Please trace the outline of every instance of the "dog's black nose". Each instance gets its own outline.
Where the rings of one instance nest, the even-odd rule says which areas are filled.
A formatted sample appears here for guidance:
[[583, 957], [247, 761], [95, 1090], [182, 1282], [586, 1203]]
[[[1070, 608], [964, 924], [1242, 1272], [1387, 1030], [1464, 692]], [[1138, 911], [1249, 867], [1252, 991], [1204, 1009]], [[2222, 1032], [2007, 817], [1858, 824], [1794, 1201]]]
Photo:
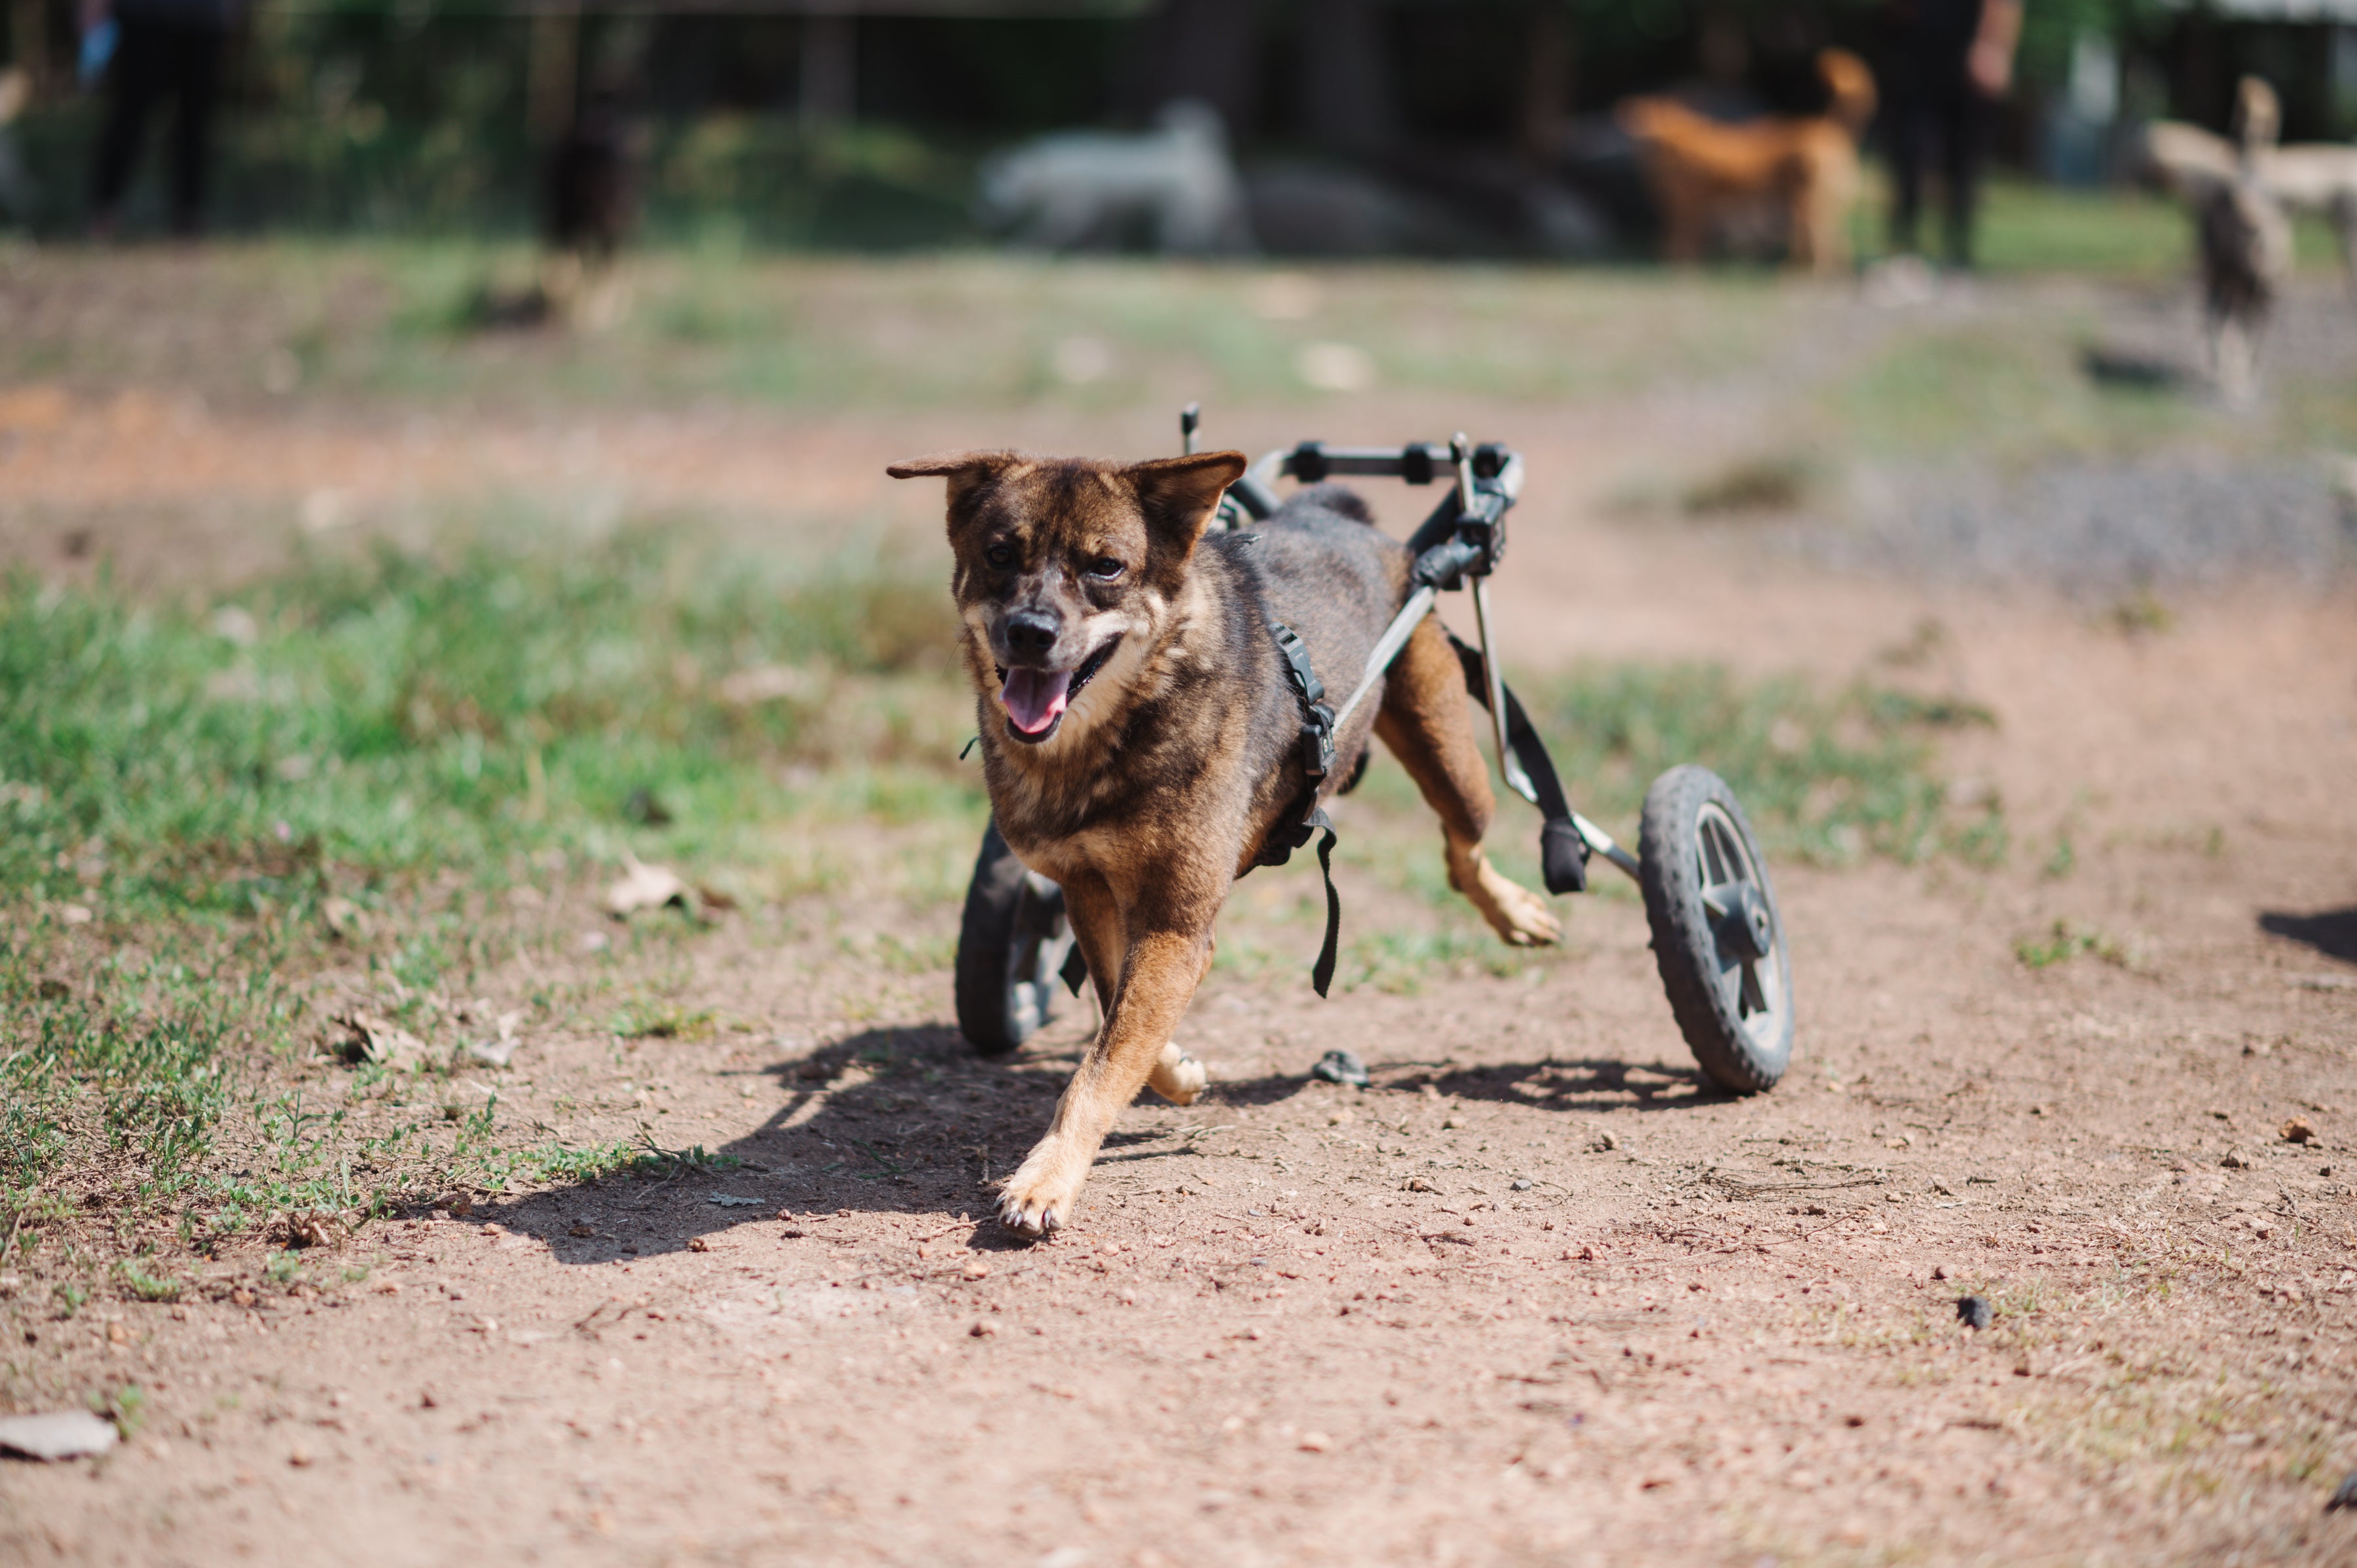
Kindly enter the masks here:
[[1008, 653], [1015, 655], [1045, 655], [1053, 648], [1060, 633], [1060, 618], [1049, 612], [1031, 610], [1016, 612], [1007, 620], [1005, 633]]

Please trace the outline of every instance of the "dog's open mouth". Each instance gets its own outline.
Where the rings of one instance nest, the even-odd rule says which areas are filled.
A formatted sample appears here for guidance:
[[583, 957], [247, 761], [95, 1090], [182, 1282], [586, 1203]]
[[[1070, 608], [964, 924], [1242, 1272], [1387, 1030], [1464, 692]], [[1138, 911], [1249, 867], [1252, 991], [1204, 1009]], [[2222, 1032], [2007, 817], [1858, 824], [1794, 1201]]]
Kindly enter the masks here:
[[1073, 671], [1051, 671], [1025, 667], [1000, 670], [1002, 683], [1001, 699], [1017, 736], [1028, 742], [1042, 742], [1051, 735], [1072, 701], [1109, 659], [1120, 639], [1117, 636]]

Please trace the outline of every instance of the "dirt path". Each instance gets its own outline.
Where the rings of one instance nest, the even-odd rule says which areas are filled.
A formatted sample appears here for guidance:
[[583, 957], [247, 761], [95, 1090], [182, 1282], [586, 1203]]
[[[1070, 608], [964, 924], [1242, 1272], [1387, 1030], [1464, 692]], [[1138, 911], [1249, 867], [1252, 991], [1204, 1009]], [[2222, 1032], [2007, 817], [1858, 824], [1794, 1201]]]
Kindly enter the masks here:
[[[619, 1047], [605, 1034], [529, 1040], [502, 1102], [609, 1136], [637, 1125], [746, 1161], [738, 1169], [565, 1186], [374, 1227], [289, 1287], [255, 1250], [226, 1252], [181, 1305], [105, 1305], [66, 1322], [28, 1315], [12, 1360], [47, 1382], [135, 1378], [149, 1400], [138, 1438], [94, 1466], [0, 1469], [0, 1560], [950, 1563], [1408, 1563], [2350, 1562], [2357, 1517], [2323, 1505], [2357, 1460], [2357, 603], [2346, 585], [2252, 584], [2177, 602], [2174, 624], [2140, 634], [2040, 592], [1966, 594], [1803, 572], [1706, 535], [1612, 524], [1574, 497], [1529, 513], [1501, 605], [1521, 660], [1684, 656], [1843, 678], [1868, 668], [1989, 706], [1996, 727], [1954, 742], [1953, 770], [2003, 794], [2020, 847], [2000, 873], [1944, 865], [1778, 873], [1796, 954], [1803, 1043], [1785, 1085], [1751, 1101], [1703, 1095], [1661, 998], [1634, 903], [1609, 897], [1573, 909], [1574, 957], [1540, 977], [1446, 982], [1406, 998], [1363, 990], [1320, 1004], [1297, 975], [1208, 984], [1183, 1031], [1221, 1087], [1194, 1110], [1141, 1105], [1105, 1155], [1079, 1226], [1046, 1247], [1011, 1249], [985, 1223], [986, 1181], [1021, 1156], [1086, 1031], [1069, 1016], [1012, 1065], [972, 1061], [949, 1027], [946, 974], [883, 975], [833, 938], [874, 913], [798, 906], [785, 934], [740, 918], [690, 948], [697, 999], [731, 1022], [717, 1039]], [[428, 442], [452, 489], [497, 488], [544, 470], [551, 439], [573, 442], [585, 474], [762, 508], [916, 516], [888, 487], [826, 476], [955, 434], [759, 422], [778, 442], [649, 419], [544, 437], [490, 427]], [[277, 536], [240, 532], [226, 505], [205, 549], [279, 551], [303, 515], [435, 490], [397, 433], [259, 424], [234, 432], [219, 492], [281, 499]], [[15, 447], [16, 555], [58, 563], [59, 520], [191, 516], [171, 481], [101, 474], [74, 454], [75, 424], [119, 415], [74, 404]], [[1358, 1093], [1305, 1077], [1331, 1045], [1363, 1053], [1377, 1084]], [[2015, 950], [2061, 920], [2088, 950], [2034, 970]], [[1955, 1321], [1965, 1293], [1996, 1305], [1986, 1333]], [[738, 466], [698, 467], [705, 440]]]

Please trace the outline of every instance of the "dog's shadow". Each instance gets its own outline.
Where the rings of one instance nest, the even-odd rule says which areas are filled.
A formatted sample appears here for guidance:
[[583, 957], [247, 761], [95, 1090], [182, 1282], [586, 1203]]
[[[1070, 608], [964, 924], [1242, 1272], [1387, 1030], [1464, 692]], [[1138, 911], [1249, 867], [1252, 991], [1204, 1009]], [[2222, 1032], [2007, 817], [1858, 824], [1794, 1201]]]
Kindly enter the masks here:
[[[977, 1057], [953, 1027], [920, 1026], [859, 1030], [802, 1054], [722, 1070], [725, 1075], [770, 1083], [785, 1091], [757, 1126], [715, 1149], [666, 1150], [654, 1143], [633, 1166], [478, 1205], [472, 1215], [546, 1242], [559, 1262], [589, 1265], [707, 1248], [711, 1239], [758, 1218], [823, 1238], [828, 1219], [848, 1213], [895, 1213], [927, 1219], [931, 1234], [987, 1250], [1024, 1246], [995, 1225], [987, 1184], [1008, 1174], [1042, 1133], [1073, 1067], [1074, 1040], [1052, 1041], [996, 1060]], [[1202, 1106], [1269, 1106], [1307, 1092], [1343, 1096], [1379, 1124], [1448, 1099], [1494, 1101], [1555, 1112], [1664, 1111], [1701, 1104], [1717, 1096], [1694, 1069], [1588, 1058], [1483, 1067], [1413, 1062], [1374, 1067], [1372, 1086], [1355, 1094], [1301, 1073], [1215, 1081]], [[1107, 1141], [1099, 1165], [1132, 1167], [1196, 1155], [1209, 1123], [1191, 1120], [1186, 1126], [1118, 1129]]]
[[2285, 911], [2266, 911], [2260, 914], [2256, 922], [2264, 931], [2304, 945], [2323, 955], [2357, 964], [2357, 905], [2304, 915]]

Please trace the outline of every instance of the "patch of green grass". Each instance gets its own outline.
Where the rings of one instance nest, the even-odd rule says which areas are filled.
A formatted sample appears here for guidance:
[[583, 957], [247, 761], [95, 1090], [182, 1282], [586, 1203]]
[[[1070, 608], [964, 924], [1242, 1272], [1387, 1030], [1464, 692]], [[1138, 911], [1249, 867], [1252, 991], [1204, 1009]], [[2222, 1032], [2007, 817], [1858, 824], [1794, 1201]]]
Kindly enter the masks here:
[[716, 1031], [716, 1015], [713, 1009], [690, 1009], [673, 1003], [642, 1002], [627, 1005], [615, 1013], [607, 1026], [619, 1037], [688, 1040], [710, 1039]]
[[2131, 958], [2124, 945], [2096, 930], [2058, 918], [2046, 934], [2019, 939], [2015, 945], [2016, 957], [2024, 966], [2035, 972], [2089, 953], [2116, 966], [2126, 967]]
[[[2124, 278], [2191, 277], [2193, 225], [2184, 205], [2176, 199], [2136, 188], [2075, 189], [2010, 178], [1991, 181], [1986, 188], [1978, 236], [1978, 263], [1988, 272], [2067, 273]], [[2318, 217], [2295, 220], [2295, 256], [2301, 268], [2338, 269], [2338, 244], [2328, 223]]]
[[1770, 851], [1838, 865], [1875, 853], [1910, 862], [1947, 852], [1983, 861], [1993, 847], [1984, 829], [1995, 808], [1960, 815], [1946, 807], [1931, 732], [1959, 724], [1987, 722], [1986, 712], [1960, 703], [1936, 703], [1863, 684], [1826, 692], [1792, 678], [1746, 684], [1717, 666], [1598, 669], [1532, 684], [1524, 693], [1576, 805], [1591, 817], [1632, 818], [1651, 780], [1678, 762], [1700, 762], [1729, 782]]
[[145, 1273], [128, 1260], [117, 1264], [117, 1273], [133, 1294], [142, 1301], [163, 1303], [177, 1301], [186, 1287], [183, 1282], [159, 1278]]
[[2181, 205], [2165, 197], [2128, 188], [2086, 192], [2010, 179], [1991, 181], [1986, 189], [1977, 239], [1979, 262], [1991, 272], [2093, 273], [2116, 276], [2154, 277], [2191, 274], [2191, 225]]
[[[520, 940], [468, 899], [534, 875], [533, 855], [611, 865], [627, 847], [687, 865], [725, 862], [761, 877], [782, 826], [820, 821], [943, 822], [964, 842], [982, 816], [978, 775], [953, 761], [967, 715], [947, 675], [953, 628], [937, 583], [853, 557], [752, 571], [649, 532], [573, 547], [499, 543], [308, 563], [216, 605], [138, 603], [110, 586], [51, 587], [20, 575], [0, 582], [0, 902], [12, 917], [0, 931], [0, 1224], [39, 1233], [46, 1181], [103, 1186], [131, 1206], [205, 1206], [221, 1230], [293, 1208], [371, 1209], [406, 1185], [436, 1185], [503, 1156], [488, 1106], [442, 1143], [413, 1125], [359, 1138], [345, 1112], [271, 1087], [315, 1026], [302, 976], [331, 955], [330, 899], [368, 908], [377, 936], [343, 932], [393, 995], [396, 1022], [430, 1033], [432, 993]], [[710, 1015], [664, 1007], [626, 1021], [626, 1032], [681, 1036], [711, 1028]], [[224, 1127], [245, 1155], [231, 1165], [211, 1157]], [[665, 821], [630, 807], [640, 790], [663, 801]]]

